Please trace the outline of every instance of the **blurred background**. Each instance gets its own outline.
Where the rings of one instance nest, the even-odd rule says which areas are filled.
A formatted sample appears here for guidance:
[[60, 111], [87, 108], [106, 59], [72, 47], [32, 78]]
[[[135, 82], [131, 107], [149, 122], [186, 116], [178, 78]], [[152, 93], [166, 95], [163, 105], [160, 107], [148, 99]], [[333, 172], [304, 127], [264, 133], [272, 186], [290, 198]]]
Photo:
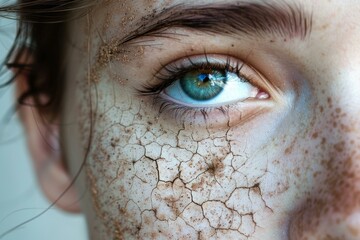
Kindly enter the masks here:
[[[37, 184], [32, 165], [27, 149], [23, 132], [13, 108], [14, 104], [13, 93], [15, 86], [11, 85], [4, 88], [0, 88], [0, 236], [5, 232], [15, 226], [35, 216], [47, 208], [50, 204], [44, 197]], [[84, 216], [64, 213], [54, 207], [41, 216], [25, 225], [18, 228], [0, 240], [87, 240], [87, 236]], [[0, 18], [0, 59], [2, 63], [5, 56], [10, 47], [15, 36], [16, 24], [13, 20], [9, 20]], [[0, 84], [11, 77], [10, 72], [5, 75], [1, 75]], [[0, 0], [0, 6], [10, 2], [4, 0]]]

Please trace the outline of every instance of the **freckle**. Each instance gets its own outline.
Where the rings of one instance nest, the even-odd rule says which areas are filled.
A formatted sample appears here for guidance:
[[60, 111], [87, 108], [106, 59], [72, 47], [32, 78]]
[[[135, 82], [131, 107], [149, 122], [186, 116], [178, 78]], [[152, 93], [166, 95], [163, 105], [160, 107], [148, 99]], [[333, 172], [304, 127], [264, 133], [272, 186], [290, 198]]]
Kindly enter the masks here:
[[[322, 31], [323, 30], [326, 30], [328, 28], [329, 24], [325, 24], [321, 26]], [[330, 0], [327, 2], [332, 2]]]
[[347, 126], [343, 124], [341, 124], [340, 127], [342, 131], [347, 132], [351, 132], [352, 130], [350, 126]]
[[279, 164], [281, 162], [277, 159], [273, 161], [273, 164]]
[[287, 147], [284, 152], [287, 156], [288, 155], [291, 154], [292, 150], [292, 147]]
[[321, 107], [320, 105], [319, 110], [321, 114], [324, 110], [324, 107], [322, 106]]
[[330, 108], [332, 108], [332, 101], [331, 97], [328, 97], [327, 100], [327, 102]]
[[316, 131], [312, 136], [313, 139], [316, 139], [318, 137], [318, 133]]
[[297, 167], [294, 171], [294, 175], [299, 178], [301, 176], [300, 172], [303, 171], [298, 168]]
[[205, 179], [203, 178], [200, 179], [202, 180], [198, 183], [192, 183], [191, 188], [192, 191], [196, 191], [197, 189], [202, 188], [205, 182]]
[[234, 44], [231, 44], [231, 47], [234, 47]]
[[351, 226], [347, 228], [349, 229], [349, 231], [352, 235], [356, 237], [357, 236], [359, 236], [360, 230], [355, 227]]
[[317, 171], [313, 173], [313, 177], [315, 178], [320, 175], [321, 172]]
[[334, 149], [338, 152], [342, 152], [344, 149], [345, 142], [344, 144], [344, 142], [340, 142], [334, 145]]

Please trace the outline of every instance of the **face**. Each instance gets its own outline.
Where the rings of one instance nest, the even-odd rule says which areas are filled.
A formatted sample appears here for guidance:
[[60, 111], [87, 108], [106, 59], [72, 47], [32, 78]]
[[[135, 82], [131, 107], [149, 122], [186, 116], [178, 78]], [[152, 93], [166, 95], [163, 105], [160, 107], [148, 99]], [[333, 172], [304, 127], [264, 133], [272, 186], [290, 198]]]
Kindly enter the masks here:
[[360, 7], [357, 0], [339, 1], [302, 1], [298, 0], [274, 1], [190, 1], [182, 0], [156, 1], [105, 1], [94, 8], [89, 15], [72, 23], [69, 33], [67, 88], [62, 133], [66, 158], [73, 175], [86, 160], [79, 182], [83, 210], [86, 214], [92, 239], [360, 239], [360, 154], [359, 149], [360, 115], [360, 48], [358, 42], [360, 38]]

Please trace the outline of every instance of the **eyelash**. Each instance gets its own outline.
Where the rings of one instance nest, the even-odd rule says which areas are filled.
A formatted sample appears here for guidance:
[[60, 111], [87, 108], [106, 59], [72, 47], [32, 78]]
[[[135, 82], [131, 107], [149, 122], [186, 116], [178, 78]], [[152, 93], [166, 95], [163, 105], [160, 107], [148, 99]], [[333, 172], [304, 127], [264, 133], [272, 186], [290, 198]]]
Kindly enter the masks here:
[[239, 78], [244, 79], [251, 84], [253, 83], [252, 76], [244, 75], [241, 71], [245, 63], [235, 62], [235, 67], [232, 63], [234, 60], [227, 56], [225, 63], [214, 63], [210, 62], [207, 55], [205, 54], [206, 61], [198, 63], [192, 61], [191, 57], [187, 57], [188, 65], [174, 62], [162, 67], [160, 71], [156, 72], [153, 76], [153, 78], [160, 82], [151, 85], [149, 84], [143, 85], [141, 88], [136, 90], [140, 96], [152, 96], [154, 104], [159, 107], [159, 114], [168, 113], [172, 114], [177, 120], [191, 116], [196, 116], [199, 112], [206, 122], [208, 115], [214, 111], [217, 111], [227, 116], [230, 107], [236, 103], [214, 107], [192, 107], [178, 104], [167, 99], [162, 96], [163, 90], [172, 85], [176, 81], [180, 79], [186, 73], [193, 70], [204, 69], [210, 69], [208, 68], [235, 73]]

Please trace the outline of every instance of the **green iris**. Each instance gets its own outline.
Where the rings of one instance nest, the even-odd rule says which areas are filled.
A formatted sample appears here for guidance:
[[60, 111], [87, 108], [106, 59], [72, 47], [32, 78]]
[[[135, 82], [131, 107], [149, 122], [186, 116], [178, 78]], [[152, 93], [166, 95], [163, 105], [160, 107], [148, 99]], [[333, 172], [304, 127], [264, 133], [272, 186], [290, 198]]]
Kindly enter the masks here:
[[183, 76], [180, 80], [180, 84], [184, 92], [190, 97], [195, 100], [202, 101], [210, 100], [218, 95], [223, 89], [227, 79], [227, 75], [225, 71], [222, 71], [210, 69], [203, 70], [194, 70], [190, 71]]

